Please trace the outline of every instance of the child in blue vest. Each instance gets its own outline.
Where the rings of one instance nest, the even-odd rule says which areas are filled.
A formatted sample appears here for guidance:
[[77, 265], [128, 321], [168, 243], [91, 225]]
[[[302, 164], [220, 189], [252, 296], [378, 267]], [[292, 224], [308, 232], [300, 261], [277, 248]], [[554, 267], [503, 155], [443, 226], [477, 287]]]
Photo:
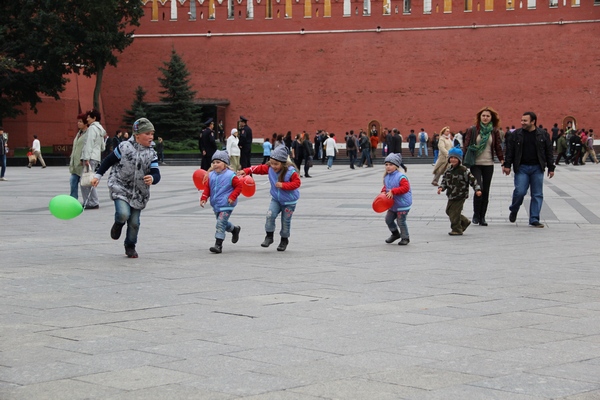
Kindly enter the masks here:
[[274, 242], [275, 220], [281, 212], [281, 229], [280, 233], [281, 239], [279, 246], [277, 248], [278, 251], [285, 251], [289, 241], [292, 216], [295, 210], [297, 202], [299, 198], [299, 188], [301, 184], [300, 178], [296, 170], [296, 166], [289, 160], [287, 147], [281, 145], [272, 151], [269, 163], [247, 168], [239, 172], [240, 175], [253, 174], [263, 175], [267, 174], [271, 185], [270, 193], [272, 197], [266, 219], [265, 229], [267, 234], [261, 246], [268, 247]]
[[205, 188], [200, 200], [200, 204], [203, 208], [209, 198], [217, 219], [215, 236], [216, 240], [215, 245], [209, 249], [213, 253], [218, 254], [222, 252], [222, 244], [225, 237], [225, 232], [232, 232], [232, 243], [237, 243], [239, 239], [239, 234], [241, 230], [241, 226], [234, 226], [229, 220], [232, 212], [237, 203], [237, 199], [242, 190], [242, 183], [233, 170], [229, 169], [229, 157], [226, 151], [216, 151], [213, 155], [210, 169], [208, 171]]
[[392, 233], [390, 237], [384, 241], [387, 243], [392, 243], [398, 239], [401, 239], [398, 245], [407, 245], [410, 241], [406, 218], [412, 204], [412, 193], [409, 181], [407, 177], [400, 169], [402, 162], [402, 158], [400, 154], [390, 153], [385, 159], [385, 165], [384, 186], [380, 192], [385, 193], [387, 197], [394, 200], [392, 207], [386, 212], [385, 221]]

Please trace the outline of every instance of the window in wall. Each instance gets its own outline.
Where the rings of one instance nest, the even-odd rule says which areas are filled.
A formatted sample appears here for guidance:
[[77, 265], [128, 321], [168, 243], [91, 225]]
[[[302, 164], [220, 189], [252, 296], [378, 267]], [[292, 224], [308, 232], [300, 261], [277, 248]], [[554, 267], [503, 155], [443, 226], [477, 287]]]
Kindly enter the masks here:
[[235, 15], [234, 5], [235, 0], [228, 0], [228, 19], [234, 19]]
[[311, 0], [305, 0], [304, 7], [304, 17], [307, 18], [311, 18], [312, 12], [311, 4]]
[[424, 0], [423, 3], [423, 13], [426, 14], [431, 14], [432, 10], [432, 4], [431, 0]]
[[391, 15], [391, 0], [383, 0], [383, 15]]
[[253, 19], [254, 15], [254, 13], [253, 0], [247, 0], [247, 4], [246, 17], [248, 19]]
[[571, 5], [577, 7], [581, 6], [580, 5], [580, 0], [572, 0]]
[[363, 0], [363, 15], [367, 15], [367, 16], [371, 14], [371, 0]]
[[554, 8], [558, 7], [558, 0], [549, 0], [549, 7]]
[[494, 0], [485, 0], [485, 11], [493, 11], [494, 9]]
[[600, 5], [600, 0], [594, 0], [594, 4], [595, 6]]
[[444, 13], [451, 13], [452, 11], [452, 0], [444, 0]]
[[177, 19], [177, 0], [171, 0], [170, 14], [170, 18], [172, 21], [176, 21]]
[[216, 11], [215, 0], [209, 0], [209, 6], [208, 19], [213, 20], [216, 18]]
[[465, 11], [470, 11], [468, 12], [472, 11], [472, 0], [465, 0]]
[[273, 17], [273, 7], [272, 0], [266, 0], [265, 5], [266, 10], [265, 11], [265, 18], [268, 19], [272, 19]]
[[512, 0], [507, 0], [506, 7], [507, 10], [514, 10], [514, 1]]
[[331, 0], [325, 0], [324, 5], [323, 17], [331, 17]]
[[411, 12], [411, 0], [404, 0], [403, 3], [403, 13], [406, 14], [410, 14]]
[[343, 16], [351, 16], [351, 1], [349, 0], [344, 0], [343, 7]]
[[196, 19], [196, 2], [194, 1], [190, 1], [190, 10], [188, 13], [190, 22], [191, 21], [195, 21]]
[[530, 9], [535, 9], [536, 7], [536, 0], [527, 0], [527, 8]]
[[292, 0], [286, 0], [285, 5], [285, 17], [288, 18], [292, 18]]
[[158, 21], [158, 0], [152, 0], [152, 7], [151, 20], [154, 21]]

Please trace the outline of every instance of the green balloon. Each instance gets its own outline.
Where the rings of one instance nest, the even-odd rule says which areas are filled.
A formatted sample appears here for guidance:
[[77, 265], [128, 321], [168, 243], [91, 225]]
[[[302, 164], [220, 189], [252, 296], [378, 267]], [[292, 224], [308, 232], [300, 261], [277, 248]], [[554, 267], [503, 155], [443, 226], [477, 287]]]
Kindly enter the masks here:
[[59, 219], [68, 220], [76, 217], [83, 212], [83, 208], [78, 200], [68, 195], [58, 195], [51, 199], [49, 205], [49, 209], [52, 215]]

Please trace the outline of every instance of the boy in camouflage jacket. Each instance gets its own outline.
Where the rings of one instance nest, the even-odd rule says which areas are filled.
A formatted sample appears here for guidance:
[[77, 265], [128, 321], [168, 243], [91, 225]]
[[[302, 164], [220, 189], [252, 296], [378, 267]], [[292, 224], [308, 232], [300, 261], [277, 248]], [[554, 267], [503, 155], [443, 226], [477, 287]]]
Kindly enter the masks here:
[[476, 196], [481, 196], [481, 192], [480, 187], [475, 178], [466, 166], [462, 165], [463, 154], [461, 149], [455, 147], [448, 151], [448, 156], [450, 165], [444, 174], [440, 185], [437, 192], [439, 195], [442, 191], [446, 191], [448, 202], [446, 209], [446, 213], [449, 217], [452, 231], [448, 234], [454, 236], [459, 235], [463, 235], [463, 233], [472, 222], [462, 214], [463, 205], [469, 194], [469, 186], [474, 188]]

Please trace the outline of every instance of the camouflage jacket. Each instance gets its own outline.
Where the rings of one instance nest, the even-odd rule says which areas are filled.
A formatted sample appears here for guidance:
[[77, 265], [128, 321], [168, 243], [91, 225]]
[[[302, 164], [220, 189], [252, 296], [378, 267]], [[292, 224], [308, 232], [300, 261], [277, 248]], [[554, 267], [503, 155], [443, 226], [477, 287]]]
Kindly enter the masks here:
[[466, 199], [469, 195], [469, 185], [476, 191], [480, 191], [480, 187], [475, 178], [467, 167], [461, 164], [456, 167], [449, 167], [444, 174], [440, 186], [446, 193], [450, 200]]

